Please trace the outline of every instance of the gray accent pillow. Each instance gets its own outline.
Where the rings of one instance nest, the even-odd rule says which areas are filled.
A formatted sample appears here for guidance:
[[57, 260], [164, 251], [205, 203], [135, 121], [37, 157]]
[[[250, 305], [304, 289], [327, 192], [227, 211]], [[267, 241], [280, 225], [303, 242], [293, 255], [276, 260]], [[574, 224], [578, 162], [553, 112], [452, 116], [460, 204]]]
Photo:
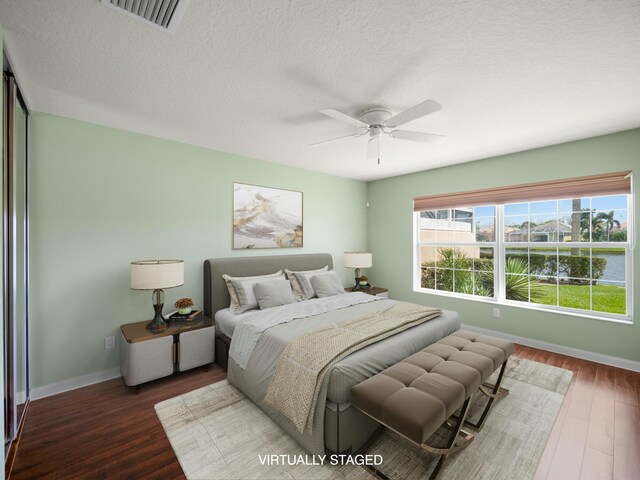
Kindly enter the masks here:
[[252, 287], [257, 283], [277, 279], [284, 279], [283, 271], [280, 270], [272, 274], [258, 276], [242, 277], [234, 277], [224, 274], [222, 276], [227, 286], [231, 298], [230, 311], [236, 314], [243, 313], [248, 310], [257, 308], [258, 304]]
[[310, 277], [310, 282], [316, 294], [319, 298], [341, 294], [345, 294], [345, 290], [339, 277], [335, 271], [329, 271], [325, 273], [316, 274]]
[[266, 282], [257, 283], [253, 287], [256, 299], [260, 309], [265, 309], [297, 302], [292, 292], [291, 283], [285, 279], [279, 279]]
[[315, 296], [315, 293], [309, 281], [308, 276], [328, 271], [328, 265], [320, 269], [304, 271], [293, 271], [285, 269], [287, 276], [291, 282], [294, 295], [297, 301], [307, 300]]

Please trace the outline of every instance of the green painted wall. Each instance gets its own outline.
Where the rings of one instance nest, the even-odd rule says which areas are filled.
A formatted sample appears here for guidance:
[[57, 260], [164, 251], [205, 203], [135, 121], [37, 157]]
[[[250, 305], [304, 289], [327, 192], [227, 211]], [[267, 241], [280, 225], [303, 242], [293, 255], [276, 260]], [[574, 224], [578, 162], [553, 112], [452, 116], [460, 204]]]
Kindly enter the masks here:
[[[185, 260], [185, 286], [165, 291], [165, 313], [177, 298], [188, 296], [193, 298], [197, 306], [202, 307], [203, 261], [208, 258], [241, 255], [263, 255], [326, 252], [333, 254], [337, 270], [348, 284], [353, 271], [341, 268], [342, 251], [367, 248], [366, 183], [360, 182], [270, 163], [53, 116], [35, 113], [30, 118], [30, 189], [31, 263], [30, 306], [32, 364], [31, 381], [34, 387], [118, 366], [118, 350], [103, 350], [104, 336], [117, 335], [120, 324], [152, 318], [151, 293], [129, 290], [129, 262], [136, 259], [177, 258]], [[234, 181], [304, 191], [304, 248], [291, 250], [233, 251], [231, 245], [232, 185]]]
[[[369, 207], [369, 246], [374, 255], [374, 267], [370, 271], [374, 283], [389, 287], [393, 298], [459, 311], [463, 323], [598, 353], [640, 361], [640, 322], [630, 325], [529, 310], [501, 305], [501, 318], [493, 318], [492, 313], [493, 304], [414, 292], [412, 287], [413, 237], [412, 199], [416, 196], [468, 190], [625, 170], [635, 170], [634, 189], [639, 192], [640, 160], [640, 129], [624, 132], [438, 169], [368, 183]], [[634, 257], [634, 285], [635, 311], [640, 311], [640, 254], [636, 251]], [[635, 194], [636, 226], [640, 221], [640, 196]]]

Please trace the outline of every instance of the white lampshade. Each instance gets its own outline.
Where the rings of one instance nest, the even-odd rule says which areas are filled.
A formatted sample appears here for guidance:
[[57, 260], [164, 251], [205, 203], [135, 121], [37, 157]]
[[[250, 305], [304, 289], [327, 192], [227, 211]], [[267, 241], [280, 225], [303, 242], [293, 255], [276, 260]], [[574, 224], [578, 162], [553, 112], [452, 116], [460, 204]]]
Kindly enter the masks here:
[[345, 252], [344, 254], [343, 263], [345, 268], [368, 268], [372, 267], [372, 253], [368, 252]]
[[149, 260], [145, 261], [137, 261], [131, 262], [130, 279], [130, 285], [132, 289], [147, 290], [152, 290], [176, 287], [184, 284], [184, 262], [181, 260]]

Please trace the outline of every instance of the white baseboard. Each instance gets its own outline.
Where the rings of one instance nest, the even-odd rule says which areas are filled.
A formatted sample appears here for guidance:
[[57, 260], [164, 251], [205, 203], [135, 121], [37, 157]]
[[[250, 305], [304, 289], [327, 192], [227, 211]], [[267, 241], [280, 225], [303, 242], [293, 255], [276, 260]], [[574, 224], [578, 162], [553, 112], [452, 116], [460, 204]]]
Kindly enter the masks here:
[[551, 352], [569, 356], [633, 371], [640, 372], [640, 362], [622, 358], [596, 353], [570, 347], [518, 336], [465, 324], [462, 324], [462, 328], [475, 332], [500, 338], [523, 345]]
[[68, 379], [31, 389], [31, 394], [30, 399], [35, 400], [47, 397], [104, 381], [119, 377], [121, 376], [120, 367], [113, 368]]

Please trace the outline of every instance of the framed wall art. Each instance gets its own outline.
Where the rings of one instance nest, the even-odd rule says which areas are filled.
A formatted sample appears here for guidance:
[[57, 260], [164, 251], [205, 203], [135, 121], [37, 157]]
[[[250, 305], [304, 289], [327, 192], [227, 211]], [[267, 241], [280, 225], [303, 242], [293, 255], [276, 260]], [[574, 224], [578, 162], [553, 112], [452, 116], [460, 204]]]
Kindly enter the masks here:
[[303, 192], [239, 183], [233, 183], [233, 249], [271, 248], [299, 248], [303, 246]]

